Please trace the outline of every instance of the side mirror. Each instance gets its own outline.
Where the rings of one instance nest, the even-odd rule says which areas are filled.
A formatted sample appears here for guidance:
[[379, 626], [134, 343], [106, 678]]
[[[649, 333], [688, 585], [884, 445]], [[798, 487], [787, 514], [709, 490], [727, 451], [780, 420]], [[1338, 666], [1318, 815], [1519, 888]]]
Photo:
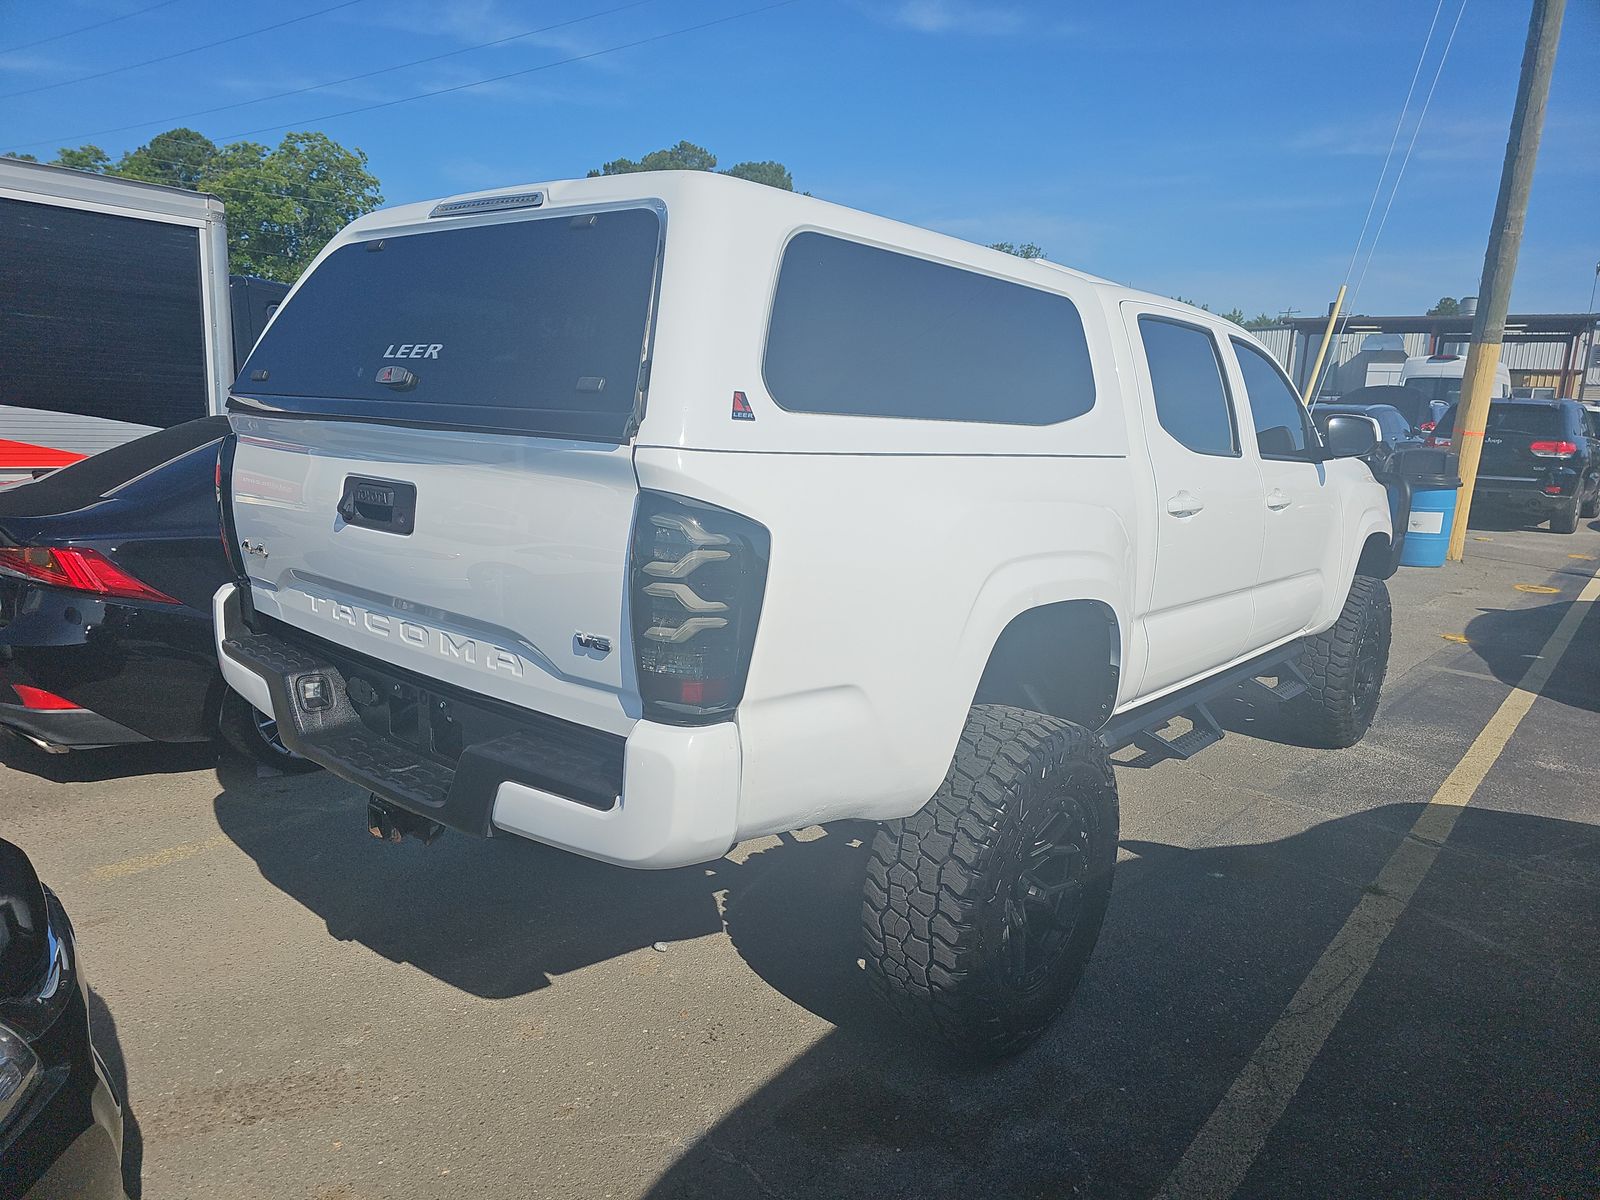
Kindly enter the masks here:
[[1324, 429], [1324, 459], [1361, 457], [1372, 452], [1382, 439], [1379, 424], [1375, 418], [1353, 414], [1340, 414], [1328, 415]]

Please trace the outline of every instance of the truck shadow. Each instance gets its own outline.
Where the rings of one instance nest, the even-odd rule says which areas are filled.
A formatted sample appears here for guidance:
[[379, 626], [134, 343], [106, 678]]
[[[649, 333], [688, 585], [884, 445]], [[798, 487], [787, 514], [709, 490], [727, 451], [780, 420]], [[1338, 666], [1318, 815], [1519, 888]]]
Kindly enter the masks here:
[[[1105, 931], [1078, 995], [1064, 1017], [1030, 1052], [996, 1066], [954, 1058], [895, 1025], [871, 997], [858, 957], [861, 886], [871, 826], [845, 823], [691, 869], [648, 873], [612, 868], [512, 838], [475, 840], [449, 834], [434, 846], [376, 844], [364, 832], [364, 798], [333, 778], [231, 779], [214, 804], [220, 825], [272, 883], [322, 918], [330, 932], [483, 998], [511, 997], [552, 985], [564, 973], [653, 944], [726, 931], [734, 950], [765, 984], [834, 1028], [692, 1143], [651, 1188], [650, 1198], [1143, 1196], [1156, 1189], [1419, 812], [1416, 805], [1384, 805], [1268, 843], [1194, 849], [1127, 839]], [[1351, 1194], [1432, 1194], [1513, 1177], [1549, 1193], [1583, 1193], [1585, 1131], [1600, 1127], [1600, 1094], [1584, 1081], [1600, 1050], [1589, 999], [1600, 992], [1600, 908], [1600, 828], [1592, 824], [1469, 809], [1340, 1027], [1332, 1075], [1313, 1078], [1285, 1117], [1289, 1148], [1253, 1173], [1240, 1195], [1315, 1194], [1330, 1177], [1349, 1181]], [[1534, 1178], [1506, 1174], [1519, 1145], [1542, 1147]]]
[[[750, 860], [770, 859], [728, 895], [724, 915], [733, 946], [766, 982], [837, 1027], [701, 1136], [648, 1192], [650, 1200], [797, 1197], [1142, 1197], [1155, 1191], [1362, 894], [1361, 885], [1417, 813], [1416, 805], [1329, 821], [1275, 843], [1200, 849], [1127, 841], [1106, 929], [1076, 1000], [1036, 1048], [999, 1065], [972, 1064], [911, 1038], [878, 1014], [857, 965], [856, 915], [863, 849], [851, 835], [773, 849]], [[1581, 1190], [1593, 1166], [1582, 1148], [1600, 1116], [1600, 1097], [1580, 1083], [1600, 1047], [1584, 998], [1600, 986], [1600, 965], [1590, 951], [1600, 920], [1586, 898], [1600, 879], [1600, 829], [1587, 824], [1471, 810], [1328, 1047], [1336, 1062], [1309, 1080], [1240, 1195], [1325, 1194], [1328, 1179], [1341, 1178], [1345, 1194], [1447, 1194], [1498, 1178], [1529, 1191]], [[1549, 1147], [1549, 1156], [1518, 1175], [1522, 1144]]]

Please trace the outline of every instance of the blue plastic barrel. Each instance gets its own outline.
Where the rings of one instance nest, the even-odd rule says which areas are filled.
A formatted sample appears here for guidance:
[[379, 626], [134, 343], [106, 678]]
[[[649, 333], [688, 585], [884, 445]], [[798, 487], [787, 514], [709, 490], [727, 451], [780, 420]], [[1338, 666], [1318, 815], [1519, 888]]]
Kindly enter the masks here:
[[1457, 501], [1457, 485], [1446, 488], [1417, 487], [1412, 493], [1410, 512], [1401, 554], [1401, 565], [1416, 567], [1440, 567], [1444, 564]]

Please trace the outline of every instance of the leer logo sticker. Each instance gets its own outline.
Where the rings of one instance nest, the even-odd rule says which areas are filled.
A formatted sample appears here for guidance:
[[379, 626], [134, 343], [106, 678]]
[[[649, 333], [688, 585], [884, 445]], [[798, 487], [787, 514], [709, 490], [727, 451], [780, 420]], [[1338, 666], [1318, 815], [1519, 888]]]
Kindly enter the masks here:
[[734, 391], [732, 399], [732, 409], [731, 413], [732, 419], [751, 421], [755, 420], [755, 414], [744, 391]]

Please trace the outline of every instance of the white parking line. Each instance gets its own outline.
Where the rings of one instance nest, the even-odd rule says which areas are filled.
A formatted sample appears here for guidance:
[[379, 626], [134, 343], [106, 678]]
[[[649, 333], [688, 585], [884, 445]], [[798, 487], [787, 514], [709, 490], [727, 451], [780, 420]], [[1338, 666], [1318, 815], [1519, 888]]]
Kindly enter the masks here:
[[1516, 687], [1510, 692], [1423, 811], [1320, 958], [1166, 1180], [1158, 1195], [1169, 1200], [1219, 1200], [1234, 1193], [1374, 962], [1383, 943], [1400, 918], [1467, 805], [1552, 674], [1600, 592], [1599, 576], [1590, 579]]

